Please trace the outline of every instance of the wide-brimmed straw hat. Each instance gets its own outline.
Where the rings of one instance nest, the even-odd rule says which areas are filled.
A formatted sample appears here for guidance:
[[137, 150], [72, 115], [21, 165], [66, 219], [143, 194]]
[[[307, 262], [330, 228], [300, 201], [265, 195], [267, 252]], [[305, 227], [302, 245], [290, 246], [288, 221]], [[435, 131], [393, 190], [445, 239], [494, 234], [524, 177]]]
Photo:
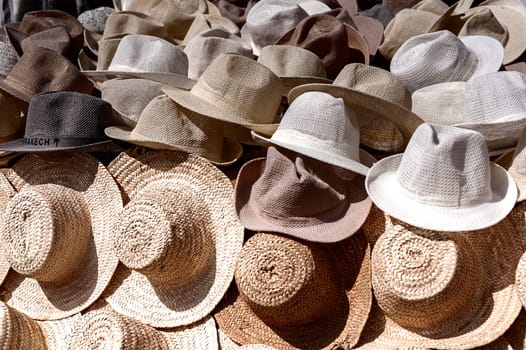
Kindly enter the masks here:
[[243, 150], [240, 144], [223, 136], [223, 122], [191, 112], [179, 106], [164, 94], [154, 98], [143, 110], [134, 129], [113, 126], [106, 128], [104, 133], [111, 138], [159, 150], [177, 150], [199, 155], [209, 160], [216, 165], [229, 165], [236, 161], [241, 155]]
[[427, 348], [440, 349], [470, 349], [490, 343], [502, 335], [514, 322], [522, 308], [514, 283], [515, 267], [522, 253], [520, 233], [508, 219], [493, 227], [482, 231], [460, 232], [439, 232], [419, 229], [376, 210], [377, 215], [365, 223], [381, 234], [374, 246], [371, 259], [373, 291], [377, 301], [357, 349]]
[[[0, 173], [0, 213], [3, 212], [9, 201], [16, 193], [16, 191], [11, 184], [7, 179], [3, 173]], [[0, 285], [2, 284], [8, 273], [10, 269], [10, 264], [7, 255], [3, 246], [0, 246]]]
[[30, 154], [15, 163], [6, 176], [18, 193], [11, 198], [3, 214], [4, 222], [1, 232], [1, 239], [12, 268], [2, 286], [5, 291], [4, 298], [6, 303], [34, 319], [49, 320], [65, 318], [83, 310], [97, 300], [110, 281], [118, 263], [118, 258], [113, 254], [110, 233], [115, 217], [122, 206], [121, 194], [117, 185], [104, 166], [88, 154], [55, 154], [49, 155]]
[[[476, 7], [476, 12], [472, 13], [468, 12], [465, 16], [469, 16], [459, 31], [458, 36], [481, 35], [490, 36], [499, 41], [504, 46], [509, 38], [509, 34], [506, 27], [498, 20], [489, 8]], [[504, 56], [506, 56], [506, 49], [504, 49]]]
[[108, 305], [101, 302], [101, 305], [83, 314], [74, 324], [74, 330], [71, 336], [66, 339], [66, 344], [68, 349], [90, 350], [95, 348], [106, 349], [154, 349], [159, 350], [178, 349], [199, 350], [203, 349], [218, 350], [218, 337], [215, 322], [212, 317], [208, 317], [202, 321], [187, 327], [159, 329], [143, 324], [132, 318], [119, 314]]
[[507, 169], [513, 178], [518, 188], [518, 195], [517, 202], [523, 202], [526, 198], [526, 126], [522, 132], [521, 136], [515, 149], [507, 152], [499, 157], [495, 162]]
[[289, 94], [289, 103], [302, 94], [309, 91], [318, 91], [328, 93], [336, 97], [343, 98], [349, 109], [355, 111], [360, 127], [360, 139], [362, 144], [377, 150], [387, 152], [399, 152], [404, 149], [416, 128], [423, 123], [422, 119], [411, 112], [411, 96], [400, 80], [386, 70], [367, 65], [354, 63], [346, 65], [341, 71], [332, 84], [306, 84], [292, 89]]
[[370, 249], [363, 235], [359, 233], [348, 239], [335, 244], [315, 244], [267, 233], [257, 233], [245, 243], [236, 265], [235, 280], [222, 302], [216, 310], [214, 316], [220, 328], [226, 335], [239, 344], [263, 343], [281, 349], [319, 349], [350, 348], [355, 345], [367, 319], [372, 301], [372, 295], [370, 283]]
[[281, 151], [269, 146], [266, 158], [255, 159], [245, 164], [241, 169], [237, 177], [235, 193], [235, 207], [240, 222], [248, 229], [256, 231], [278, 232], [316, 242], [335, 242], [343, 240], [357, 232], [365, 220], [371, 207], [371, 200], [367, 197], [364, 186], [364, 176], [348, 173], [343, 176], [335, 167], [297, 154], [293, 152]]
[[269, 69], [263, 65], [253, 60], [243, 56], [234, 54], [222, 54], [217, 56], [202, 74], [190, 91], [166, 87], [162, 90], [178, 104], [191, 111], [213, 118], [227, 122], [237, 124], [266, 135], [272, 135], [278, 125], [276, 119], [279, 113], [283, 88], [283, 84], [277, 76]]
[[208, 316], [225, 293], [233, 277], [235, 263], [243, 242], [243, 227], [238, 223], [232, 199], [233, 189], [229, 179], [211, 163], [200, 157], [181, 152], [157, 151], [134, 156], [123, 152], [107, 167], [130, 200], [118, 217], [111, 236], [115, 253], [122, 262], [104, 295], [107, 302], [118, 312], [155, 327], [177, 327], [191, 324]]
[[390, 215], [418, 227], [439, 231], [467, 231], [481, 229], [494, 225], [508, 215], [512, 209], [517, 198], [516, 186], [510, 174], [501, 167], [489, 161], [488, 149], [483, 135], [471, 130], [435, 124], [422, 124], [415, 132], [404, 153], [384, 158], [373, 165], [366, 179], [367, 192], [377, 206]]
[[481, 35], [474, 35], [458, 37], [449, 31], [443, 30], [435, 32], [418, 35], [411, 38], [402, 44], [391, 60], [390, 69], [393, 74], [398, 77], [407, 88], [412, 92], [423, 87], [434, 84], [451, 81], [465, 81], [473, 77], [495, 72], [499, 70], [503, 62], [504, 50], [501, 43], [492, 37]]
[[257, 344], [239, 345], [232, 340], [219, 328], [217, 332], [218, 336], [219, 346], [221, 350], [275, 350], [275, 348], [271, 346], [263, 344]]
[[0, 78], [5, 78], [18, 61], [18, 58], [15, 50], [8, 40], [8, 37], [4, 34], [0, 33]]

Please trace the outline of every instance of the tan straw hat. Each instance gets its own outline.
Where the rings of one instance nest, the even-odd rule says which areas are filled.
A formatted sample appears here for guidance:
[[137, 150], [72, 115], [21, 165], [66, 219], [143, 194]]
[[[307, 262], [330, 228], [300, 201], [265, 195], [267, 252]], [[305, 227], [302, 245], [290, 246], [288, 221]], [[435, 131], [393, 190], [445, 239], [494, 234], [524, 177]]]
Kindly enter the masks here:
[[118, 217], [113, 233], [114, 251], [122, 262], [104, 295], [107, 302], [118, 312], [155, 327], [177, 327], [191, 324], [208, 316], [223, 296], [233, 278], [234, 266], [243, 241], [244, 230], [237, 220], [232, 199], [233, 189], [229, 179], [214, 166], [201, 157], [173, 151], [156, 151], [134, 156], [130, 153], [122, 153], [107, 167], [130, 200]]
[[[16, 191], [11, 184], [7, 179], [3, 173], [0, 173], [0, 213], [2, 213], [12, 197], [16, 195]], [[10, 269], [10, 264], [4, 246], [0, 244], [0, 286], [1, 286], [7, 275]]]
[[209, 160], [216, 165], [229, 165], [236, 161], [241, 155], [243, 150], [240, 144], [230, 139], [223, 137], [223, 125], [221, 121], [194, 113], [179, 106], [164, 94], [154, 98], [143, 110], [134, 129], [113, 126], [106, 128], [105, 132], [108, 137], [154, 149], [165, 150], [177, 150], [199, 155]]
[[[477, 7], [473, 9], [477, 12], [466, 14], [466, 16], [470, 15], [460, 30], [457, 36], [480, 35], [485, 35], [490, 36], [499, 41], [504, 46], [508, 40], [509, 36], [507, 29], [494, 15], [490, 8]], [[504, 54], [506, 57], [506, 50], [504, 47]]]
[[232, 340], [219, 328], [217, 332], [218, 334], [219, 346], [220, 350], [275, 350], [275, 348], [264, 344], [257, 344], [239, 345]]
[[406, 349], [411, 347], [441, 349], [470, 349], [490, 343], [502, 335], [512, 324], [519, 314], [522, 307], [514, 285], [515, 267], [522, 252], [520, 233], [508, 220], [483, 231], [459, 232], [439, 232], [420, 229], [376, 211], [377, 216], [367, 222], [382, 235], [374, 246], [371, 260], [373, 289], [378, 305], [373, 310], [360, 342], [365, 345], [357, 349]]
[[197, 81], [193, 88], [189, 91], [166, 87], [162, 90], [178, 104], [191, 111], [213, 118], [232, 123], [238, 124], [266, 135], [271, 135], [277, 128], [276, 118], [279, 111], [283, 88], [283, 84], [277, 76], [269, 69], [263, 65], [243, 56], [234, 54], [221, 54], [210, 64]]
[[18, 192], [8, 203], [3, 216], [5, 224], [2, 228], [0, 238], [6, 250], [12, 269], [2, 286], [5, 291], [4, 300], [11, 306], [35, 319], [52, 320], [68, 317], [88, 307], [99, 297], [108, 284], [119, 262], [112, 250], [110, 231], [117, 213], [122, 207], [121, 194], [114, 180], [101, 163], [87, 153], [56, 154], [30, 154], [18, 161], [7, 174], [7, 178]]
[[67, 340], [68, 349], [90, 350], [95, 349], [121, 349], [125, 350], [140, 349], [148, 349], [163, 350], [174, 349], [197, 350], [218, 350], [218, 340], [215, 322], [211, 316], [200, 322], [187, 327], [163, 329], [157, 330], [134, 319], [117, 313], [109, 305], [101, 303], [99, 307], [83, 314], [81, 318], [76, 321], [73, 333]]
[[220, 329], [233, 340], [241, 345], [262, 343], [281, 349], [319, 349], [350, 348], [355, 345], [366, 322], [372, 301], [372, 295], [370, 283], [370, 249], [363, 235], [359, 233], [348, 239], [335, 244], [315, 244], [267, 233], [257, 233], [245, 243], [236, 265], [235, 281], [214, 314]]
[[515, 149], [507, 152], [499, 157], [495, 162], [508, 170], [517, 185], [518, 191], [518, 195], [517, 202], [523, 202], [526, 198], [526, 126], [522, 132], [521, 136]]
[[364, 145], [380, 151], [391, 152], [398, 152], [402, 151], [416, 128], [424, 122], [418, 116], [411, 112], [411, 96], [400, 81], [394, 75], [383, 69], [358, 63], [353, 63], [345, 66], [341, 71], [332, 84], [307, 84], [292, 89], [289, 94], [289, 103], [300, 95], [308, 91], [319, 91], [328, 93], [336, 97], [343, 98], [347, 106], [356, 113], [360, 127], [360, 141]]
[[[239, 27], [233, 22], [228, 18], [217, 15], [199, 14], [194, 19], [186, 34], [184, 39], [182, 45], [186, 46], [190, 41], [201, 33], [207, 31], [217, 29], [221, 31], [236, 35], [241, 40], [238, 35], [239, 35]], [[252, 56], [252, 49], [248, 47], [248, 48]]]

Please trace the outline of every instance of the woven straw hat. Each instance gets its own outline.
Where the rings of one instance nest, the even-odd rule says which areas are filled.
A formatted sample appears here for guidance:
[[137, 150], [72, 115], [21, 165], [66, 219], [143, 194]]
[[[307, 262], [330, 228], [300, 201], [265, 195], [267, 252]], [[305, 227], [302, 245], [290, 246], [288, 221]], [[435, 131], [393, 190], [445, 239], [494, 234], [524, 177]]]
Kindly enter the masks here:
[[84, 71], [82, 72], [93, 81], [103, 81], [117, 77], [122, 78], [130, 77], [147, 79], [160, 82], [166, 85], [189, 89], [193, 86], [194, 82], [187, 77], [188, 71], [188, 58], [181, 48], [165, 40], [158, 37], [146, 35], [126, 35], [120, 42], [114, 55], [108, 70]]
[[163, 150], [177, 150], [199, 155], [218, 165], [229, 165], [236, 161], [241, 155], [243, 150], [240, 144], [223, 136], [223, 122], [194, 113], [177, 106], [166, 94], [154, 98], [143, 110], [136, 126], [132, 129], [112, 126], [105, 129], [106, 135], [112, 138], [150, 148]]
[[449, 31], [444, 30], [415, 36], [406, 41], [393, 56], [390, 67], [391, 72], [400, 79], [405, 86], [412, 92], [426, 86], [438, 83], [452, 81], [465, 81], [473, 77], [498, 71], [502, 65], [504, 52], [502, 44], [492, 37], [484, 36], [468, 36], [458, 37]]
[[275, 350], [275, 348], [264, 344], [255, 344], [243, 345], [239, 345], [233, 341], [220, 329], [218, 329], [217, 334], [218, 332], [219, 348], [222, 350]]
[[99, 51], [96, 63], [94, 69], [92, 64], [79, 66], [83, 71], [88, 70], [108, 70], [113, 58], [122, 38], [123, 37], [119, 36], [114, 38], [112, 37], [100, 41], [99, 46]]
[[275, 121], [279, 111], [283, 88], [282, 82], [272, 71], [263, 65], [243, 56], [234, 54], [221, 54], [209, 65], [189, 92], [183, 90], [165, 87], [163, 91], [178, 104], [187, 109], [206, 116], [228, 122], [238, 124], [266, 135], [272, 135], [278, 125]]
[[261, 50], [257, 61], [267, 67], [277, 75], [282, 81], [284, 85], [283, 95], [286, 96], [291, 89], [297, 86], [309, 83], [331, 83], [331, 80], [326, 78], [326, 71], [322, 61], [317, 55], [310, 51], [297, 46], [287, 45], [268, 45]]
[[119, 261], [113, 253], [109, 232], [116, 214], [122, 205], [120, 192], [112, 177], [98, 161], [90, 155], [81, 153], [64, 155], [56, 153], [48, 156], [34, 154], [28, 155], [17, 162], [7, 174], [7, 178], [18, 192], [8, 203], [3, 215], [6, 225], [2, 226], [1, 237], [12, 269], [3, 284], [6, 303], [34, 319], [51, 320], [68, 317], [86, 308], [99, 297], [108, 284]]
[[112, 236], [114, 243], [114, 251], [122, 262], [105, 294], [106, 301], [118, 312], [155, 327], [176, 327], [190, 324], [202, 319], [209, 314], [223, 296], [232, 280], [235, 262], [243, 241], [243, 228], [237, 220], [232, 199], [233, 189], [229, 179], [209, 162], [200, 157], [179, 152], [157, 151], [134, 156], [123, 152], [107, 167], [130, 200], [118, 217]]
[[500, 156], [495, 162], [507, 169], [510, 174], [513, 178], [518, 188], [518, 195], [517, 202], [523, 202], [526, 198], [526, 128], [524, 128], [517, 145], [515, 149]]
[[382, 159], [373, 165], [366, 179], [366, 189], [373, 202], [381, 209], [390, 215], [418, 227], [439, 231], [465, 231], [481, 229], [494, 225], [508, 215], [512, 209], [517, 198], [516, 186], [510, 174], [498, 165], [490, 162], [486, 142], [483, 135], [475, 131], [436, 124], [422, 124], [415, 132], [409, 143], [405, 152]]
[[[0, 212], [3, 212], [9, 201], [17, 192], [9, 182], [3, 173], [0, 173]], [[2, 284], [8, 273], [10, 269], [10, 264], [7, 255], [3, 246], [0, 246], [0, 285]]]
[[216, 311], [214, 316], [220, 328], [226, 335], [239, 344], [263, 343], [281, 349], [319, 349], [350, 348], [355, 345], [366, 322], [372, 301], [372, 295], [370, 283], [370, 249], [363, 235], [359, 233], [348, 239], [335, 244], [315, 244], [266, 233], [257, 233], [245, 243], [236, 265], [235, 281]]
[[444, 349], [469, 349], [487, 344], [497, 339], [512, 325], [522, 308], [514, 284], [514, 270], [522, 252], [520, 233], [509, 220], [505, 220], [494, 227], [482, 231], [460, 232], [439, 232], [419, 229], [375, 210], [378, 215], [367, 222], [382, 235], [374, 246], [371, 259], [373, 289], [378, 305], [374, 307], [360, 342], [365, 345], [357, 349], [423, 348]]
[[292, 89], [289, 94], [289, 102], [308, 91], [319, 91], [328, 93], [336, 97], [343, 98], [348, 108], [356, 112], [360, 129], [360, 140], [362, 144], [380, 151], [395, 152], [402, 151], [416, 128], [423, 122], [419, 117], [411, 112], [411, 96], [397, 77], [387, 71], [376, 67], [354, 63], [345, 66], [332, 84], [308, 84]]
[[241, 223], [248, 229], [255, 231], [261, 230], [283, 233], [313, 242], [335, 242], [340, 241], [354, 234], [361, 227], [367, 216], [372, 204], [365, 192], [362, 176], [344, 171], [344, 176], [334, 167], [315, 160], [300, 156], [292, 152], [280, 151], [273, 147], [268, 147], [267, 158], [255, 159], [247, 163], [241, 169], [236, 180], [235, 200], [236, 212]]
[[105, 6], [101, 6], [94, 9], [84, 11], [77, 16], [77, 20], [81, 23], [85, 31], [93, 32], [95, 33], [102, 34], [105, 28], [108, 16], [115, 12], [115, 8]]
[[10, 44], [7, 36], [0, 33], [0, 78], [5, 78], [9, 73], [16, 63], [17, 63], [18, 59], [16, 52], [12, 45]]
[[[499, 41], [504, 46], [509, 38], [509, 34], [506, 28], [494, 15], [492, 11], [488, 8], [476, 7], [477, 11], [471, 14], [465, 14], [469, 16], [460, 30], [458, 34], [459, 36], [474, 35], [485, 35], [490, 36]], [[504, 49], [504, 56], [506, 56], [506, 49]]]
[[215, 322], [211, 316], [202, 321], [188, 327], [157, 330], [134, 319], [117, 313], [108, 305], [103, 304], [97, 308], [89, 311], [76, 321], [73, 334], [67, 340], [68, 349], [90, 350], [95, 349], [154, 349], [159, 350], [178, 349], [199, 350], [203, 349], [218, 350], [217, 332]]
[[[240, 40], [239, 37], [239, 27], [233, 22], [225, 17], [216, 15], [202, 14], [198, 14], [194, 19], [191, 25], [186, 34], [182, 44], [186, 46], [192, 39], [200, 34], [200, 33], [215, 29], [235, 35], [236, 35], [236, 40]], [[245, 45], [249, 48], [250, 54], [252, 56], [252, 50], [246, 42]]]
[[445, 125], [455, 125], [463, 122], [464, 116], [464, 107], [466, 104], [466, 82], [462, 81], [454, 81], [435, 84], [423, 87], [413, 92], [412, 97], [412, 111], [421, 118], [425, 123], [435, 123]]

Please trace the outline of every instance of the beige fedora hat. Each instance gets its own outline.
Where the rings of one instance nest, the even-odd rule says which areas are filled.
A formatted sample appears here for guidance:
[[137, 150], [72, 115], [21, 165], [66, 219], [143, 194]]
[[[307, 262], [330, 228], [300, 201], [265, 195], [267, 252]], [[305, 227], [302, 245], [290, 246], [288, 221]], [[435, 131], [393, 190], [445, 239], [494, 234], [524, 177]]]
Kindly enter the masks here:
[[234, 265], [242, 245], [244, 230], [237, 220], [233, 202], [233, 188], [228, 178], [212, 164], [201, 157], [173, 151], [155, 151], [142, 154], [122, 153], [107, 167], [130, 201], [118, 216], [111, 236], [115, 253], [122, 263], [104, 294], [106, 301], [118, 312], [154, 327], [177, 327], [191, 324], [208, 316], [224, 295], [233, 278]]
[[122, 207], [121, 195], [116, 183], [101, 163], [88, 154], [80, 153], [65, 154], [30, 154], [18, 161], [7, 174], [7, 178], [17, 192], [8, 203], [3, 214], [5, 224], [2, 228], [0, 237], [10, 263], [11, 269], [2, 286], [6, 292], [3, 297], [6, 303], [34, 319], [51, 320], [68, 317], [88, 307], [100, 296], [108, 284], [118, 264], [118, 259], [113, 253], [110, 232], [115, 216]]
[[199, 155], [209, 160], [216, 165], [229, 165], [238, 160], [243, 151], [240, 144], [223, 136], [223, 125], [221, 121], [191, 112], [179, 106], [164, 94], [156, 97], [145, 107], [133, 129], [114, 126], [106, 128], [105, 132], [108, 137], [158, 150], [177, 150]]
[[[509, 36], [508, 30], [494, 15], [490, 8], [475, 7], [465, 15], [469, 16], [460, 30], [457, 36], [482, 35], [490, 36], [499, 41], [503, 46], [507, 43]], [[504, 48], [504, 56], [506, 56], [506, 48]]]
[[314, 244], [274, 234], [264, 233], [256, 233], [244, 245], [236, 265], [235, 281], [214, 314], [220, 329], [234, 341], [242, 345], [253, 344], [265, 344], [281, 349], [320, 349], [351, 348], [356, 344], [366, 322], [372, 301], [372, 295], [370, 283], [370, 249], [363, 235], [359, 233], [348, 239], [335, 244]]
[[197, 81], [190, 91], [167, 87], [162, 90], [178, 104], [191, 111], [213, 118], [240, 125], [266, 135], [272, 135], [278, 125], [276, 119], [279, 113], [283, 88], [283, 84], [273, 72], [262, 64], [241, 55], [233, 54], [221, 54], [210, 64]]
[[526, 198], [526, 126], [522, 132], [517, 145], [515, 149], [507, 152], [499, 157], [495, 162], [508, 170], [517, 185], [518, 191], [518, 195], [517, 202], [523, 202]]
[[468, 231], [486, 228], [496, 224], [507, 216], [512, 210], [517, 198], [516, 186], [510, 174], [501, 167], [489, 161], [488, 149], [483, 135], [473, 130], [435, 124], [422, 124], [415, 132], [404, 153], [384, 158], [373, 165], [366, 179], [366, 189], [374, 204], [390, 215], [418, 227], [438, 231]]
[[363, 64], [353, 63], [345, 66], [341, 71], [332, 84], [306, 84], [292, 89], [289, 94], [289, 103], [306, 91], [319, 91], [328, 93], [336, 97], [343, 98], [349, 109], [355, 111], [360, 127], [360, 140], [363, 145], [383, 152], [399, 152], [404, 149], [414, 131], [423, 121], [418, 116], [411, 112], [411, 98], [410, 94], [400, 81], [394, 75], [383, 69]]
[[[235, 35], [239, 38], [239, 27], [233, 22], [228, 18], [218, 15], [202, 14], [198, 14], [194, 19], [183, 40], [182, 45], [186, 46], [193, 38], [197, 36], [201, 33], [210, 30], [216, 29]], [[250, 47], [250, 52], [252, 51]]]
[[378, 215], [370, 220], [369, 224], [381, 234], [373, 249], [371, 260], [373, 291], [377, 301], [357, 349], [407, 349], [412, 348], [431, 349], [470, 349], [491, 343], [504, 334], [518, 316], [522, 307], [514, 283], [515, 267], [522, 253], [520, 231], [507, 219], [493, 227], [482, 231], [460, 232], [439, 232], [420, 229], [377, 211]]

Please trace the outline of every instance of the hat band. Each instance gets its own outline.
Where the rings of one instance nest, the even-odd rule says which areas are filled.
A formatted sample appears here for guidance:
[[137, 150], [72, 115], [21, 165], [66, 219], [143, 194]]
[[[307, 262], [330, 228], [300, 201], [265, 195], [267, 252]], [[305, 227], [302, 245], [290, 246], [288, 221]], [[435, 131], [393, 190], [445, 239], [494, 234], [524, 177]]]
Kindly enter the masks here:
[[38, 136], [30, 137], [24, 136], [23, 140], [23, 144], [44, 149], [48, 149], [79, 146], [96, 143], [104, 141], [108, 141], [109, 139], [104, 137], [94, 138], [82, 137], [84, 138], [76, 137], [70, 137], [48, 136]]

